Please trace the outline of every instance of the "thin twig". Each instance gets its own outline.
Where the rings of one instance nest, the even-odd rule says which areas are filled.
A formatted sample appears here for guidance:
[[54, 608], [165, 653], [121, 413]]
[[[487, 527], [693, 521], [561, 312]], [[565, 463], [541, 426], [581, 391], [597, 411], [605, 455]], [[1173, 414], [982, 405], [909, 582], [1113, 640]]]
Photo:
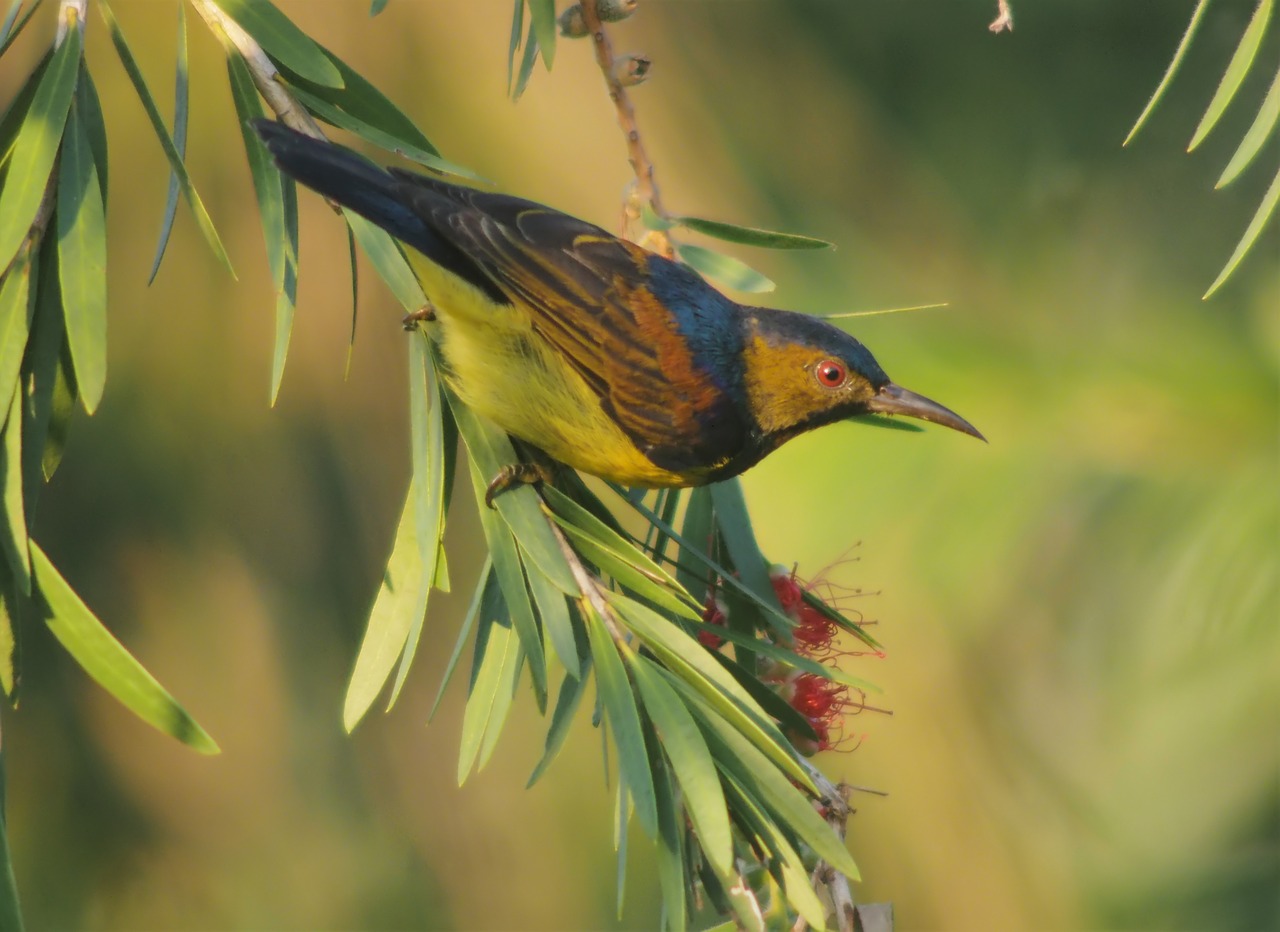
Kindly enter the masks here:
[[547, 516], [546, 520], [551, 531], [555, 537], [584, 598], [604, 623], [614, 641], [622, 643], [625, 639], [610, 606], [600, 590], [599, 583], [586, 568], [554, 520]]
[[998, 16], [988, 27], [992, 33], [999, 33], [1003, 31], [1013, 31], [1013, 19], [1009, 3], [1009, 0], [997, 0]]
[[[815, 766], [808, 759], [798, 758], [818, 789], [821, 797], [818, 804], [825, 819], [843, 843], [846, 836], [848, 818], [853, 812], [848, 803], [850, 793], [853, 788], [845, 784], [835, 785]], [[814, 872], [815, 879], [825, 884], [834, 906], [839, 932], [854, 932], [856, 917], [853, 898], [848, 878], [825, 862], [820, 860]]]
[[279, 72], [260, 45], [212, 0], [193, 0], [196, 10], [225, 45], [242, 57], [256, 86], [266, 102], [285, 124], [298, 131], [317, 139], [326, 138], [314, 119], [283, 85]]
[[[636, 177], [635, 198], [642, 203], [646, 202], [658, 216], [666, 218], [656, 183], [654, 166], [643, 145], [633, 107], [626, 89], [619, 77], [611, 44], [600, 18], [597, 6], [598, 0], [582, 0], [581, 5], [583, 20], [592, 41], [597, 62], [607, 85], [610, 97], [616, 108], [618, 122], [626, 137], [629, 159]], [[674, 252], [668, 236], [664, 232], [652, 231], [645, 237], [653, 250], [670, 258]]]

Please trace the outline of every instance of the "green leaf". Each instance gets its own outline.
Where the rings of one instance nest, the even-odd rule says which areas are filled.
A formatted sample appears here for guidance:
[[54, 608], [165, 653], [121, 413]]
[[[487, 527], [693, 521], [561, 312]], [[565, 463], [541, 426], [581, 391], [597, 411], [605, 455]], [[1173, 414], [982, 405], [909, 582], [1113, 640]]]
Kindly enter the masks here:
[[14, 932], [22, 932], [23, 924], [8, 839], [8, 827], [5, 812], [6, 798], [3, 751], [0, 751], [0, 928]]
[[729, 673], [693, 638], [645, 606], [621, 596], [611, 594], [607, 597], [627, 626], [679, 681], [714, 707], [720, 715], [798, 783], [816, 794], [816, 789], [807, 773], [796, 760], [793, 750], [772, 720]]
[[107, 252], [105, 214], [88, 134], [76, 103], [67, 122], [60, 161], [56, 216], [59, 251], [58, 266], [67, 337], [82, 402], [87, 413], [94, 414], [105, 388], [107, 362], [106, 331], [107, 290], [106, 271]]
[[69, 586], [36, 543], [31, 541], [31, 556], [35, 576], [44, 604], [45, 620], [54, 636], [91, 677], [142, 720], [202, 753], [218, 753], [218, 747], [201, 727], [109, 632]]
[[1273, 0], [1259, 0], [1258, 6], [1239, 43], [1214, 95], [1187, 148], [1188, 152], [1193, 151], [1210, 132], [1230, 103], [1252, 65], [1265, 32], [1266, 26], [1272, 12]]
[[[405, 647], [410, 631], [425, 613], [428, 588], [416, 532], [415, 490], [412, 482], [399, 521], [395, 540], [355, 663], [344, 701], [343, 726], [350, 733], [368, 711], [385, 685]], [[394, 694], [388, 708], [394, 703]]]
[[826, 925], [826, 912], [814, 889], [801, 857], [764, 810], [764, 806], [745, 789], [740, 781], [730, 775], [725, 778], [735, 805], [734, 811], [749, 825], [762, 844], [778, 861], [778, 874], [787, 898], [803, 918], [816, 929]]
[[518, 101], [526, 89], [537, 60], [539, 47], [534, 32], [534, 28], [531, 23], [526, 37], [524, 51], [514, 87], [511, 94], [513, 100]]
[[[63, 341], [63, 317], [57, 280], [57, 246], [52, 239], [46, 238], [39, 249], [35, 288], [29, 293], [29, 300], [34, 306], [26, 352], [23, 358], [20, 376], [23, 399], [22, 429], [23, 483], [28, 526], [34, 526], [36, 506], [44, 484], [42, 463], [48, 442]], [[0, 336], [0, 346], [4, 346], [4, 337]]]
[[[173, 137], [175, 149], [181, 159], [185, 160], [189, 109], [189, 78], [186, 9], [185, 3], [178, 3], [178, 29], [175, 88], [174, 124]], [[180, 184], [177, 175], [171, 171], [161, 231], [147, 284], [153, 283], [164, 257], [174, 224], [180, 192]]]
[[503, 609], [501, 591], [496, 576], [493, 572], [491, 558], [486, 558], [470, 604], [444, 672], [434, 700], [428, 715], [428, 720], [433, 719], [446, 689], [454, 674], [462, 652], [478, 617], [496, 617]]
[[21, 10], [24, 0], [11, 0], [9, 9], [2, 23], [0, 23], [0, 44], [6, 43], [10, 37], [12, 28]]
[[[757, 602], [768, 606], [769, 611], [759, 612], [740, 599], [738, 605], [730, 604], [729, 624], [747, 633], [753, 633], [756, 625], [766, 625], [783, 634], [789, 634], [792, 624], [783, 612], [769, 576], [769, 564], [759, 549], [750, 520], [740, 481], [736, 478], [709, 486], [714, 508], [714, 517], [731, 564], [743, 586], [756, 597]], [[739, 651], [739, 659], [750, 668], [749, 651]], [[724, 591], [732, 603], [735, 591], [727, 586]]]
[[353, 133], [384, 149], [395, 152], [412, 161], [437, 171], [475, 180], [480, 180], [480, 176], [465, 168], [440, 157], [433, 149], [427, 149], [408, 143], [341, 110], [316, 95], [294, 87], [291, 92], [316, 116], [332, 125]]
[[[530, 594], [527, 586], [516, 543], [508, 527], [493, 509], [480, 505], [481, 523], [499, 582], [515, 629], [530, 663], [530, 670], [540, 709], [545, 707], [547, 685], [544, 653]], [[473, 458], [469, 466], [478, 501], [483, 500], [486, 480], [477, 467]]]
[[637, 817], [646, 834], [653, 839], [657, 834], [657, 817], [655, 791], [635, 696], [619, 653], [627, 648], [615, 644], [600, 617], [593, 611], [588, 613], [586, 623], [596, 674], [597, 687], [612, 731], [620, 772], [625, 779], [635, 804]]
[[80, 65], [81, 41], [79, 29], [69, 29], [65, 40], [54, 52], [36, 90], [15, 141], [3, 187], [0, 191], [0, 269], [7, 267], [21, 248], [36, 217], [50, 177], [73, 97]]
[[1280, 71], [1278, 71], [1254, 120], [1215, 186], [1221, 188], [1233, 180], [1255, 157], [1280, 120]]
[[770, 279], [735, 258], [693, 244], [676, 244], [676, 251], [680, 260], [704, 276], [735, 290], [751, 293], [773, 292], [776, 286]]
[[31, 615], [29, 598], [18, 591], [4, 565], [0, 562], [0, 688], [11, 705], [17, 706], [17, 694], [20, 645], [20, 632], [25, 618]]
[[676, 579], [625, 538], [586, 509], [549, 484], [544, 490], [544, 498], [562, 520], [558, 522], [569, 531], [588, 538], [641, 575], [663, 598], [657, 601], [690, 618], [698, 619], [701, 606], [683, 588]]
[[1256, 241], [1280, 202], [1280, 172], [1278, 172], [1263, 197], [1262, 201], [1227, 263], [1201, 299], [1207, 299], [1226, 281]]
[[181, 189], [200, 231], [217, 258], [235, 279], [234, 269], [209, 215], [191, 181], [184, 162], [165, 126], [157, 106], [117, 21], [106, 0], [98, 0], [98, 7], [107, 26], [119, 58], [136, 92], [169, 163], [171, 170], [178, 178]]
[[1136, 135], [1163, 96], [1167, 88], [1181, 64], [1210, 0], [1199, 0], [1195, 10], [1170, 63], [1157, 87], [1125, 139], [1121, 146], [1127, 146]]
[[[705, 604], [709, 588], [706, 570], [693, 566], [701, 559], [706, 559], [713, 540], [713, 505], [709, 489], [705, 486], [691, 490], [682, 524], [680, 546], [677, 565], [677, 578], [688, 592], [692, 594], [699, 604]], [[668, 528], [671, 523], [663, 521]]]
[[382, 229], [355, 213], [344, 208], [343, 215], [355, 239], [405, 310], [414, 313], [426, 304], [426, 299], [417, 280], [394, 239]]
[[21, 593], [29, 596], [31, 592], [31, 569], [29, 552], [28, 519], [24, 505], [22, 463], [22, 418], [21, 391], [11, 391], [0, 442], [0, 480], [3, 484], [3, 499], [6, 522], [6, 532], [3, 536], [3, 546], [9, 568]]
[[52, 478], [61, 460], [78, 396], [78, 390], [68, 348], [64, 340], [60, 349], [49, 422], [48, 437], [43, 452], [41, 464], [42, 472], [46, 481]]
[[671, 932], [683, 932], [687, 929], [688, 909], [685, 873], [685, 824], [682, 811], [678, 803], [672, 777], [666, 766], [659, 762], [654, 766], [654, 778], [659, 824], [656, 852], [657, 868], [663, 903], [663, 921], [660, 925]]
[[833, 249], [835, 245], [825, 240], [797, 234], [790, 234], [693, 217], [684, 216], [671, 219], [673, 224], [728, 242], [779, 250]]
[[697, 695], [691, 695], [690, 710], [702, 727], [710, 748], [721, 770], [732, 777], [791, 831], [804, 841], [816, 854], [837, 870], [854, 880], [861, 879], [857, 867], [841, 839], [813, 807], [810, 800], [777, 768], [771, 765], [763, 754]]
[[649, 716], [685, 797], [685, 805], [709, 862], [718, 873], [725, 876], [733, 867], [732, 837], [725, 801], [713, 760], [696, 723], [681, 699], [662, 677], [654, 664], [646, 658], [630, 653], [631, 670]]
[[82, 59], [80, 77], [77, 85], [75, 104], [87, 135], [98, 177], [104, 211], [108, 203], [108, 148], [104, 118], [95, 84], [85, 63]]
[[351, 325], [346, 360], [344, 370], [344, 381], [349, 377], [354, 351], [354, 344], [356, 339], [359, 301], [359, 282], [356, 243], [353, 231], [348, 226], [347, 231], [348, 257], [350, 269], [351, 291]]
[[22, 0], [13, 0], [10, 10], [3, 27], [0, 32], [0, 57], [9, 48], [22, 32], [36, 11], [41, 5], [42, 0], [35, 0], [17, 24], [13, 26], [13, 19], [22, 3]]
[[387, 4], [388, 0], [371, 0], [370, 15], [372, 17], [376, 16], [383, 11]]
[[[433, 354], [425, 334], [412, 334], [409, 339], [409, 366], [412, 468], [411, 497], [414, 509], [420, 563], [423, 568], [422, 584], [427, 591], [437, 575], [442, 554], [445, 519], [445, 459], [455, 451], [446, 447], [443, 424], [443, 403], [440, 396]], [[423, 591], [424, 614], [416, 617], [410, 629], [392, 693], [392, 703], [398, 697], [417, 649], [425, 616], [425, 607], [428, 592]]]
[[394, 137], [403, 144], [438, 155], [438, 151], [412, 120], [378, 89], [329, 50], [321, 49], [342, 77], [342, 87], [330, 87], [310, 81], [289, 69], [286, 63], [281, 62], [281, 71], [292, 88], [308, 92], [364, 123]]
[[561, 519], [557, 519], [578, 553], [620, 584], [636, 594], [657, 605], [690, 619], [700, 618], [698, 611], [689, 607], [687, 603], [664, 584], [657, 582], [637, 568], [632, 561], [601, 545], [593, 538]]
[[527, 781], [526, 788], [532, 787], [541, 777], [558, 754], [569, 731], [570, 726], [585, 690], [585, 675], [576, 677], [567, 671], [560, 688], [545, 741], [544, 753]]
[[566, 595], [559, 589], [540, 571], [526, 560], [525, 565], [527, 581], [541, 620], [544, 635], [569, 675], [575, 678], [580, 677], [588, 655], [579, 649], [578, 642], [570, 615]]
[[[520, 485], [505, 491], [494, 499], [494, 505], [510, 528], [521, 548], [557, 588], [569, 595], [578, 596], [580, 592], [549, 523], [549, 519], [541, 508], [541, 499], [530, 485]], [[516, 463], [518, 458], [508, 437], [494, 426], [480, 419], [451, 392], [446, 392], [462, 437], [474, 464], [486, 482], [495, 477], [504, 466]]]
[[520, 43], [523, 27], [524, 0], [514, 0], [513, 10], [508, 53], [506, 86], [509, 94], [511, 91], [515, 57], [517, 51], [520, 47]]
[[[711, 656], [726, 669], [767, 715], [776, 720], [779, 727], [788, 737], [798, 736], [817, 741], [819, 737], [809, 720], [785, 700], [774, 688], [721, 652], [712, 650]], [[724, 635], [724, 629], [719, 629], [718, 633]], [[733, 636], [737, 636], [737, 632], [730, 632]]]
[[520, 651], [519, 640], [509, 620], [501, 613], [481, 616], [474, 654], [472, 680], [463, 719], [457, 776], [459, 785], [464, 783], [479, 755], [486, 730], [501, 728], [510, 697], [503, 698], [504, 686], [509, 682], [510, 672], [508, 668], [517, 662]]
[[261, 140], [252, 129], [250, 121], [265, 115], [251, 76], [242, 58], [234, 52], [227, 57], [228, 77], [258, 205], [271, 276], [276, 292], [276, 328], [272, 368], [270, 400], [273, 406], [278, 396], [287, 355], [296, 301], [298, 265], [298, 229], [295, 185], [277, 170]]
[[546, 69], [551, 70], [555, 54], [557, 33], [555, 6], [554, 0], [528, 0], [532, 33], [536, 38]]
[[34, 263], [30, 259], [16, 263], [0, 280], [0, 400], [0, 405], [5, 404], [18, 387], [20, 370], [32, 322], [32, 300], [35, 296], [30, 287]]
[[320, 85], [339, 88], [343, 86], [342, 75], [318, 45], [268, 0], [217, 0], [218, 5], [229, 15], [274, 59], [285, 65], [292, 71]]
[[0, 169], [10, 156], [20, 131], [52, 58], [54, 49], [49, 49], [41, 58], [32, 70], [0, 119]]

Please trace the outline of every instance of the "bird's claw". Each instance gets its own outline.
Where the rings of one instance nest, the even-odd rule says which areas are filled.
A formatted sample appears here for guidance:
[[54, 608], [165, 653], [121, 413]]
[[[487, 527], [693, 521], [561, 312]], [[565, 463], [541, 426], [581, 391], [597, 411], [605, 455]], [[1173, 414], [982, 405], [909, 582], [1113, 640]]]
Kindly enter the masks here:
[[485, 496], [485, 504], [493, 509], [496, 497], [514, 486], [548, 481], [552, 478], [548, 469], [541, 464], [522, 462], [503, 466], [487, 486]]

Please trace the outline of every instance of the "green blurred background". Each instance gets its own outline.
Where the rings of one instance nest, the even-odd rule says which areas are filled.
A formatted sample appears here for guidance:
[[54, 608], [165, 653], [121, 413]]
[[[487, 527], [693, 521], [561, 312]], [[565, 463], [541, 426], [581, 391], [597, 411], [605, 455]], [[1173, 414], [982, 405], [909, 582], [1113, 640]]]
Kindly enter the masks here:
[[[1191, 158], [1182, 152], [1254, 5], [1240, 0], [1214, 6], [1169, 99], [1129, 151], [1119, 145], [1155, 85], [1191, 13], [1191, 0], [1014, 0], [1015, 33], [989, 35], [994, 2], [649, 2], [615, 33], [615, 45], [653, 57], [654, 76], [634, 97], [670, 210], [818, 235], [839, 243], [836, 253], [737, 253], [779, 281], [776, 304], [823, 313], [948, 301], [949, 308], [851, 321], [894, 378], [957, 409], [988, 434], [989, 446], [936, 430], [917, 435], [840, 425], [796, 440], [744, 478], [766, 553], [812, 577], [861, 542], [828, 577], [866, 592], [852, 605], [876, 621], [889, 656], [853, 665], [883, 687], [892, 718], [865, 713], [849, 724], [861, 747], [820, 761], [829, 773], [890, 794], [858, 796], [850, 843], [866, 877], [856, 896], [895, 902], [899, 928], [1277, 928], [1280, 867], [1280, 491], [1280, 265], [1275, 224], [1218, 298], [1200, 301], [1263, 194], [1278, 147], [1228, 190], [1210, 190], [1272, 78], [1261, 66], [1210, 141]], [[94, 12], [87, 51], [106, 109], [111, 150], [110, 380], [99, 415], [76, 420], [66, 460], [39, 510], [38, 538], [83, 597], [222, 744], [222, 756], [202, 759], [139, 723], [89, 681], [43, 630], [24, 631], [22, 708], [5, 716], [10, 825], [18, 880], [31, 928], [652, 928], [658, 916], [656, 884], [644, 843], [634, 843], [627, 913], [615, 921], [610, 815], [597, 738], [584, 717], [547, 779], [524, 791], [545, 728], [526, 696], [489, 767], [459, 790], [454, 775], [463, 695], [457, 682], [430, 728], [425, 718], [481, 556], [474, 514], [458, 507], [450, 521], [455, 596], [435, 598], [417, 663], [398, 708], [344, 736], [338, 719], [343, 691], [408, 479], [404, 338], [393, 301], [367, 270], [350, 378], [342, 379], [350, 324], [344, 231], [317, 197], [303, 196], [301, 301], [280, 403], [268, 407], [273, 302], [252, 194], [217, 43], [193, 17], [191, 170], [241, 274], [232, 282], [209, 255], [184, 208], [157, 282], [146, 288], [168, 169]], [[566, 42], [517, 105], [504, 98], [510, 2], [395, 0], [373, 21], [366, 0], [292, 0], [282, 8], [401, 104], [447, 156], [515, 191], [615, 228], [629, 166], [588, 46]], [[165, 108], [171, 92], [175, 4], [117, 0], [115, 10]], [[0, 100], [8, 100], [52, 31], [52, 5], [0, 69]], [[1280, 29], [1271, 27], [1263, 59], [1277, 59]]]

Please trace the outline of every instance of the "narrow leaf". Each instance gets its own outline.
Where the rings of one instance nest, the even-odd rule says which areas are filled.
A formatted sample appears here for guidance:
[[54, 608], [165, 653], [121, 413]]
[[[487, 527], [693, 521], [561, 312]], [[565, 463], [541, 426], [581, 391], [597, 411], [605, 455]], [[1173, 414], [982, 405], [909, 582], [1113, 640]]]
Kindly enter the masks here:
[[530, 12], [531, 28], [539, 46], [546, 69], [550, 71], [555, 55], [557, 32], [555, 5], [554, 0], [528, 0]]
[[356, 251], [356, 243], [353, 231], [347, 227], [348, 257], [350, 269], [351, 291], [351, 325], [348, 348], [344, 372], [344, 380], [349, 379], [351, 365], [354, 353], [354, 345], [356, 337], [359, 303], [359, 288], [358, 265]]
[[597, 685], [613, 736], [620, 770], [634, 799], [637, 817], [649, 838], [657, 836], [657, 815], [652, 776], [634, 693], [619, 653], [620, 647], [612, 640], [603, 622], [595, 612], [589, 612], [586, 621], [592, 656], [595, 664]]
[[21, 10], [24, 0], [11, 0], [9, 9], [2, 23], [0, 23], [0, 44], [5, 43], [10, 37], [11, 31], [16, 20]]
[[481, 616], [476, 644], [472, 683], [464, 713], [457, 774], [459, 786], [464, 783], [479, 755], [486, 730], [490, 728], [501, 728], [502, 722], [494, 717], [503, 714], [503, 704], [498, 697], [509, 676], [508, 666], [516, 663], [520, 651], [519, 640], [508, 620], [495, 616]]
[[735, 258], [693, 244], [677, 244], [676, 249], [679, 258], [686, 264], [704, 276], [735, 290], [751, 293], [772, 292], [776, 286], [770, 279]]
[[1173, 56], [1160, 82], [1122, 144], [1126, 147], [1136, 135], [1163, 96], [1167, 88], [1181, 64], [1210, 0], [1199, 0], [1197, 6]]
[[386, 283], [406, 311], [415, 312], [426, 304], [426, 299], [417, 280], [395, 241], [383, 230], [359, 215], [344, 208], [343, 215], [356, 241], [370, 259], [379, 275]]
[[685, 805], [709, 862], [719, 874], [727, 874], [733, 867], [732, 839], [725, 801], [713, 760], [695, 721], [678, 694], [665, 681], [654, 664], [645, 658], [632, 654], [628, 658], [646, 710], [652, 720], [660, 741], [684, 794]]
[[229, 15], [271, 56], [298, 74], [323, 86], [343, 87], [343, 79], [338, 70], [315, 42], [268, 0], [217, 0], [219, 6]]
[[[544, 490], [544, 496], [549, 504], [563, 520], [562, 525], [572, 528], [589, 537], [656, 584], [667, 587], [672, 595], [687, 602], [687, 608], [700, 609], [699, 603], [681, 587], [675, 578], [613, 529], [553, 486], [548, 485]], [[690, 617], [698, 617], [696, 613]]]
[[[50, 415], [48, 434], [42, 457], [41, 468], [46, 482], [52, 478], [61, 460], [78, 394], [78, 390], [68, 348], [64, 340], [59, 356]], [[40, 302], [43, 306], [43, 295]]]
[[0, 271], [8, 266], [26, 238], [44, 197], [73, 97], [80, 65], [81, 42], [79, 29], [70, 29], [62, 44], [54, 52], [36, 90], [15, 142], [0, 196]]
[[657, 841], [656, 854], [660, 889], [662, 893], [664, 921], [661, 926], [671, 932], [686, 932], [688, 916], [687, 889], [685, 874], [685, 825], [682, 812], [679, 806], [672, 777], [667, 768], [659, 762], [653, 770], [659, 821], [659, 833]]
[[623, 586], [656, 605], [692, 620], [699, 618], [699, 613], [663, 584], [654, 580], [636, 568], [634, 564], [623, 557], [599, 544], [596, 540], [561, 519], [557, 519], [576, 550], [586, 559]]
[[515, 58], [516, 53], [520, 47], [523, 27], [524, 0], [514, 0], [508, 54], [506, 87], [509, 94], [511, 93]]
[[56, 217], [59, 250], [58, 265], [67, 337], [82, 402], [87, 413], [94, 414], [105, 388], [107, 360], [106, 306], [107, 302], [105, 217], [93, 154], [78, 104], [72, 107], [71, 116], [67, 121], [60, 162]]
[[[689, 495], [681, 531], [680, 546], [676, 577], [701, 605], [706, 602], [709, 588], [706, 569], [697, 564], [699, 560], [707, 558], [713, 541], [713, 528], [712, 524], [713, 506], [710, 490], [706, 486], [693, 489]], [[663, 522], [669, 528], [669, 522]]]
[[1254, 120], [1215, 186], [1221, 188], [1233, 180], [1255, 157], [1280, 120], [1280, 71], [1278, 71]]
[[371, 0], [370, 12], [370, 16], [374, 17], [383, 11], [387, 4], [388, 0]]
[[[547, 688], [545, 659], [533, 607], [515, 541], [509, 528], [494, 510], [481, 505], [480, 510], [481, 523], [499, 582], [510, 613], [510, 618], [530, 663], [530, 670], [540, 707], [544, 707]], [[478, 500], [483, 500], [486, 481], [472, 459], [470, 471]]]
[[819, 238], [743, 226], [699, 218], [686, 216], [672, 218], [673, 223], [723, 241], [772, 249], [789, 250], [832, 249], [835, 245]]
[[831, 827], [816, 811], [809, 800], [778, 768], [771, 766], [764, 755], [699, 697], [692, 695], [690, 709], [700, 724], [719, 767], [732, 776], [782, 822], [834, 868], [854, 880], [861, 879], [857, 867], [843, 842]]
[[546, 738], [543, 755], [528, 780], [526, 788], [532, 787], [541, 777], [558, 754], [568, 734], [571, 723], [585, 691], [586, 676], [576, 678], [567, 672], [561, 685]]
[[524, 52], [511, 96], [513, 100], [518, 101], [526, 89], [538, 57], [539, 45], [534, 33], [534, 28], [531, 23], [526, 37]]
[[[173, 142], [179, 157], [185, 160], [189, 109], [189, 79], [186, 10], [186, 3], [178, 3], [178, 30], [175, 87], [175, 100]], [[148, 280], [148, 285], [154, 281], [167, 247], [175, 220], [180, 190], [180, 183], [176, 173], [171, 171], [168, 190], [160, 235]]]
[[33, 101], [46, 73], [55, 49], [49, 49], [36, 64], [0, 118], [0, 168], [8, 160]]
[[[47, 237], [40, 247], [36, 285], [28, 300], [35, 306], [20, 374], [23, 403], [22, 427], [23, 485], [29, 527], [34, 526], [36, 506], [44, 484], [42, 465], [49, 436], [62, 349], [64, 328], [58, 284], [56, 243]], [[4, 346], [4, 337], [0, 336], [0, 346]], [[4, 298], [0, 289], [0, 304]]]
[[217, 258], [234, 278], [234, 269], [209, 215], [191, 181], [184, 162], [165, 126], [154, 99], [117, 21], [106, 0], [98, 0], [98, 8], [107, 26], [119, 58], [137, 94], [173, 172], [178, 178], [183, 194], [203, 236]]
[[816, 789], [806, 771], [797, 763], [793, 750], [773, 721], [706, 649], [689, 635], [643, 605], [620, 596], [609, 596], [610, 603], [620, 614], [623, 622], [655, 655], [677, 680], [702, 697], [733, 727], [799, 784], [816, 794]]
[[732, 565], [743, 585], [773, 611], [765, 614], [763, 620], [779, 631], [789, 631], [789, 626], [778, 623], [786, 620], [769, 576], [769, 563], [760, 551], [750, 520], [740, 481], [736, 478], [709, 486], [714, 508], [714, 515]]
[[1187, 148], [1188, 152], [1193, 151], [1210, 132], [1231, 102], [1254, 61], [1272, 11], [1273, 0], [1259, 0], [1258, 6], [1231, 59], [1216, 91]]
[[467, 613], [446, 666], [432, 706], [428, 714], [428, 721], [434, 718], [445, 691], [455, 672], [463, 650], [479, 617], [495, 617], [503, 609], [501, 593], [496, 576], [492, 571], [492, 563], [490, 558], [486, 558]]
[[28, 597], [31, 592], [31, 563], [29, 553], [28, 518], [24, 503], [22, 465], [22, 417], [21, 392], [15, 389], [11, 392], [0, 440], [0, 482], [3, 486], [3, 500], [6, 523], [3, 546], [9, 571], [5, 576], [11, 575], [21, 594]]
[[411, 483], [401, 515], [394, 543], [355, 663], [344, 701], [343, 726], [350, 733], [367, 712], [383, 688], [403, 651], [411, 629], [426, 610], [427, 586], [416, 534], [415, 492]]
[[0, 405], [5, 404], [18, 388], [20, 368], [28, 341], [32, 320], [32, 300], [31, 279], [33, 272], [33, 263], [29, 259], [13, 265], [0, 281], [0, 399], [5, 399]]
[[108, 203], [108, 148], [105, 124], [100, 101], [93, 79], [86, 65], [82, 59], [80, 78], [76, 88], [75, 105], [87, 135], [97, 173], [104, 211]]
[[36, 543], [31, 541], [31, 555], [35, 577], [44, 603], [45, 619], [53, 635], [91, 677], [142, 720], [202, 753], [218, 753], [218, 746], [200, 726], [109, 632], [68, 585]]
[[574, 678], [580, 677], [588, 655], [580, 651], [569, 609], [566, 595], [559, 589], [535, 566], [530, 566], [529, 561], [524, 561], [528, 584], [541, 620], [544, 636], [570, 676]]
[[1202, 298], [1207, 299], [1226, 281], [1259, 237], [1280, 202], [1280, 172], [1278, 172], [1264, 195], [1257, 211], [1251, 220], [1244, 234], [1224, 267]]
[[[522, 549], [543, 573], [565, 594], [579, 596], [580, 592], [558, 543], [551, 530], [548, 518], [541, 508], [541, 499], [531, 486], [520, 485], [505, 491], [494, 499], [494, 505], [511, 530]], [[502, 468], [517, 462], [518, 458], [508, 437], [491, 424], [480, 419], [450, 392], [446, 392], [460, 432], [472, 459], [486, 483], [498, 475]]]

